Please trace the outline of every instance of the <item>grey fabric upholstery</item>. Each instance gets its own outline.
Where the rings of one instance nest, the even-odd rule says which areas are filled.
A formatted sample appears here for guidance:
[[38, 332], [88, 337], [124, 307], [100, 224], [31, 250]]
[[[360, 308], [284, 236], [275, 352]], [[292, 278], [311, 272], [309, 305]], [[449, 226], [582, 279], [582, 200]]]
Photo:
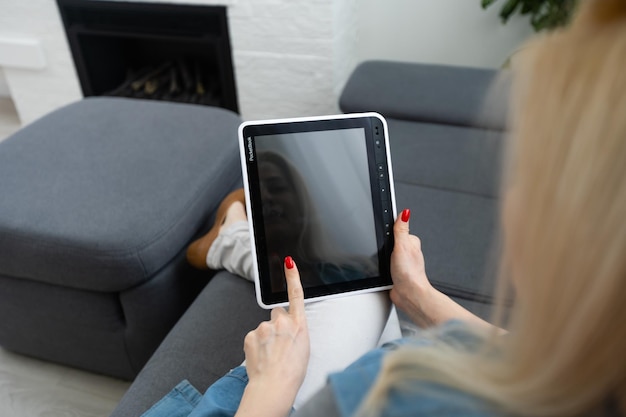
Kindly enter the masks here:
[[252, 283], [226, 272], [220, 272], [210, 281], [140, 373], [111, 416], [116, 417], [138, 417], [182, 380], [187, 379], [202, 393], [216, 380], [243, 361], [243, 340], [247, 332], [257, 327], [261, 321], [269, 319], [269, 312], [258, 307]]
[[450, 126], [445, 124], [419, 123], [389, 118], [388, 120], [395, 181], [468, 195], [490, 198], [495, 198], [499, 193], [499, 157], [502, 151], [503, 132], [465, 127]]
[[123, 292], [99, 292], [75, 289], [31, 280], [0, 275], [0, 315], [3, 319], [0, 325], [0, 343], [4, 348], [27, 355], [125, 379], [132, 379], [139, 371], [174, 324], [206, 283], [208, 277], [201, 277], [187, 265], [183, 257], [178, 255], [163, 270], [141, 285]]
[[236, 114], [222, 109], [142, 100], [103, 98], [90, 98], [67, 106], [24, 128], [0, 144], [0, 251], [0, 345], [21, 353], [127, 379], [134, 377], [210, 277], [192, 271], [184, 259], [184, 248], [195, 236], [206, 229], [221, 199], [241, 182], [236, 135], [240, 119]]
[[[0, 174], [3, 199], [1, 204], [0, 233], [0, 273], [76, 288], [98, 291], [119, 291], [139, 284], [158, 271], [182, 247], [199, 227], [206, 213], [206, 202], [217, 200], [240, 179], [235, 127], [241, 122], [236, 114], [213, 107], [209, 112], [198, 106], [109, 98], [84, 100], [51, 114], [20, 131], [0, 145]], [[223, 184], [223, 187], [208, 187], [210, 183]]]
[[383, 61], [368, 61], [359, 65], [354, 71], [343, 90], [339, 103], [342, 110], [348, 112], [376, 111], [388, 117], [396, 119], [450, 125], [478, 127], [501, 130], [505, 127], [510, 78], [507, 73], [484, 69]]
[[447, 293], [462, 298], [490, 302], [492, 282], [486, 280], [491, 277], [488, 263], [497, 222], [497, 203], [499, 167], [498, 163], [501, 150], [503, 132], [412, 122], [389, 119], [390, 139], [398, 208], [409, 207], [412, 211], [411, 229], [422, 240], [428, 275], [432, 282]]

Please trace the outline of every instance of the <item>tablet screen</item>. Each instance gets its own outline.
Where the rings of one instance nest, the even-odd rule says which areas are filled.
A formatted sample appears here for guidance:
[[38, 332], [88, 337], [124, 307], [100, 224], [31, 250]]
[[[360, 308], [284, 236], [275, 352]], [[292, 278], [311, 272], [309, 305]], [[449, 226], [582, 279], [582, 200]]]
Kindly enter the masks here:
[[305, 294], [308, 298], [379, 285], [383, 269], [388, 269], [387, 263], [381, 254], [385, 245], [384, 227], [377, 218], [382, 218], [382, 208], [375, 157], [368, 135], [372, 130], [360, 126], [322, 129], [310, 127], [304, 129], [283, 129], [255, 132], [246, 138], [246, 151], [255, 247], [264, 303], [271, 304], [286, 301], [286, 287], [283, 266], [284, 257], [288, 255], [296, 259]]

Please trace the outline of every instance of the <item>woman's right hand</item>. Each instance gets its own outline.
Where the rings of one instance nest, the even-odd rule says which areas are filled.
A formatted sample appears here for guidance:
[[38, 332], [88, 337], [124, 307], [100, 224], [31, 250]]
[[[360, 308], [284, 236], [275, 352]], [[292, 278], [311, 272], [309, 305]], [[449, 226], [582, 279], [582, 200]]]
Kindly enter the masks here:
[[262, 322], [255, 330], [248, 333], [244, 341], [246, 367], [249, 380], [236, 416], [273, 416], [288, 415], [306, 373], [310, 352], [310, 342], [304, 304], [304, 294], [298, 269], [291, 257], [286, 257], [284, 266], [289, 304], [289, 311], [281, 307], [274, 308], [271, 313], [271, 321]]
[[394, 247], [391, 257], [391, 274], [394, 285], [390, 293], [391, 300], [398, 308], [406, 313], [420, 328], [435, 324], [436, 320], [428, 313], [428, 305], [438, 291], [433, 288], [426, 275], [424, 258], [421, 249], [421, 242], [419, 238], [409, 233], [410, 210], [405, 208], [394, 224]]

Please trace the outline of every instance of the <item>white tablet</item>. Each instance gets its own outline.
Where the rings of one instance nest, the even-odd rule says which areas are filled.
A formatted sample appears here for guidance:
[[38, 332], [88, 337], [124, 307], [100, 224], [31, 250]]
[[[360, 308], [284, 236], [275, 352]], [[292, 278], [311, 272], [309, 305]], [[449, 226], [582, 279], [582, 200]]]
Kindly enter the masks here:
[[240, 151], [255, 270], [256, 297], [260, 307], [269, 308], [288, 304], [283, 264], [285, 256], [293, 256], [300, 272], [306, 302], [344, 295], [389, 289], [392, 283], [389, 270], [393, 239], [392, 231], [396, 208], [386, 120], [376, 112], [344, 115], [246, 122], [239, 127]]

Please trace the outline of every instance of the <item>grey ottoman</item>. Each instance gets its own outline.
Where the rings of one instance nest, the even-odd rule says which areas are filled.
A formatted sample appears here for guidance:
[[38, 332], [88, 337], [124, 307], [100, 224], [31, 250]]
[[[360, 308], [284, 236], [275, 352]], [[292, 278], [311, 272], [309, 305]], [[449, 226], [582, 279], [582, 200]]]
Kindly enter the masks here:
[[236, 114], [222, 109], [189, 105], [126, 99], [92, 98], [65, 107], [24, 128], [0, 144], [0, 345], [16, 352], [125, 379], [133, 379], [164, 337], [209, 279], [207, 273], [192, 270], [186, 263], [184, 253], [188, 243], [207, 229], [221, 199], [241, 182], [236, 136], [240, 119]]

